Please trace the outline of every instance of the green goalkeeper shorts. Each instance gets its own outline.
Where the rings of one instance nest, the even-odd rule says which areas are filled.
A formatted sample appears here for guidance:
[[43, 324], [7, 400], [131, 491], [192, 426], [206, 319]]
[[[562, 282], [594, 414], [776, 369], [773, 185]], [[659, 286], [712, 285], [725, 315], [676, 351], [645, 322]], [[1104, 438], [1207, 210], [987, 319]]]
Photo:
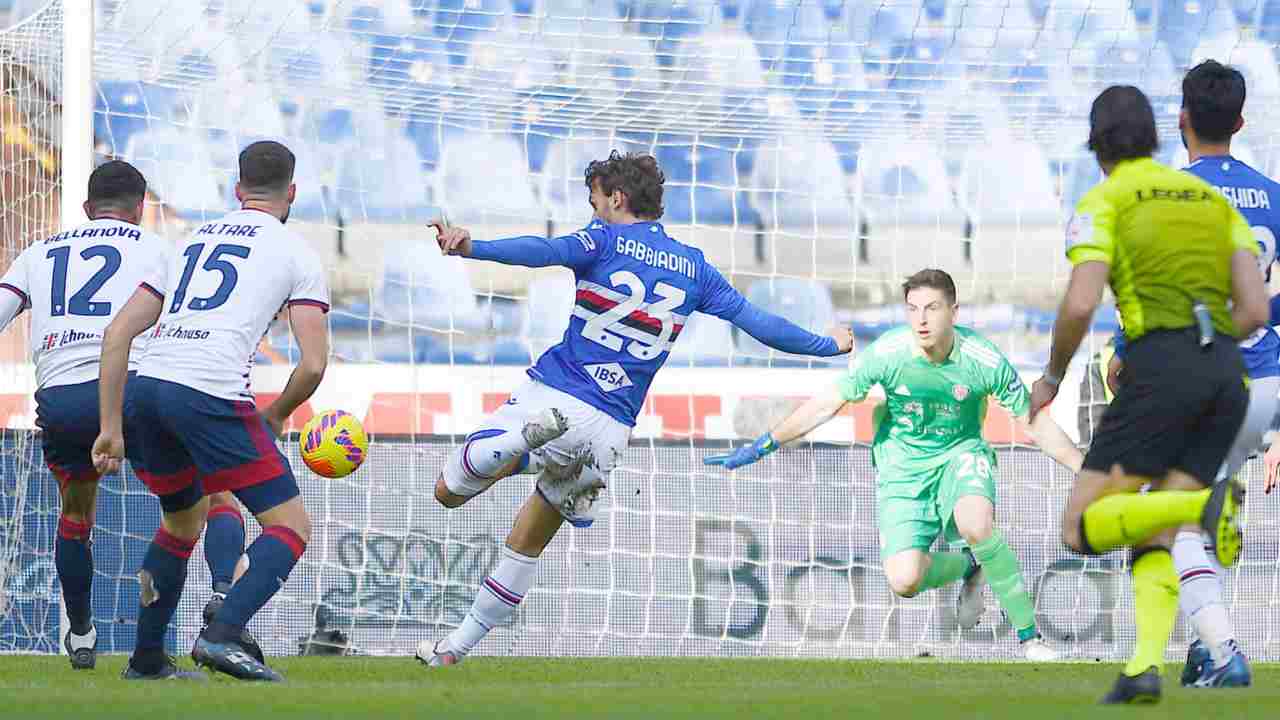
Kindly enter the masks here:
[[993, 451], [964, 450], [938, 466], [907, 476], [896, 476], [886, 473], [880, 474], [877, 490], [878, 522], [882, 559], [911, 548], [928, 551], [940, 534], [949, 542], [960, 541], [952, 515], [960, 497], [975, 495], [987, 498], [994, 506], [996, 499], [995, 477], [996, 461]]

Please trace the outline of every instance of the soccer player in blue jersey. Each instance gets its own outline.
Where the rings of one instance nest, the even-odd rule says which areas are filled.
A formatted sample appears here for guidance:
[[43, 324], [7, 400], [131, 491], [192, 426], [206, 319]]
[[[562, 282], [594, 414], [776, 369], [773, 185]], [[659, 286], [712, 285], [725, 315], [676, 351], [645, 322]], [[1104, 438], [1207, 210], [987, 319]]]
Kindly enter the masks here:
[[519, 473], [538, 474], [537, 488], [518, 513], [496, 568], [485, 579], [470, 611], [456, 630], [437, 643], [420, 642], [415, 656], [430, 668], [460, 663], [491, 628], [508, 620], [531, 586], [539, 557], [565, 520], [580, 528], [592, 524], [595, 504], [627, 444], [650, 385], [692, 312], [699, 311], [723, 318], [772, 348], [799, 355], [834, 356], [850, 352], [853, 334], [843, 328], [830, 337], [817, 336], [749, 304], [696, 249], [670, 238], [660, 223], [664, 176], [652, 156], [613, 152], [608, 159], [592, 162], [584, 173], [595, 218], [579, 232], [558, 238], [521, 237], [489, 242], [473, 241], [466, 229], [435, 224], [442, 252], [532, 268], [559, 265], [574, 270], [577, 299], [563, 341], [543, 354], [528, 372], [530, 379], [451, 456], [437, 482], [434, 495], [445, 507], [456, 508], [504, 477]]
[[[1280, 186], [1231, 155], [1231, 137], [1243, 127], [1242, 110], [1246, 95], [1245, 79], [1239, 71], [1208, 59], [1190, 70], [1184, 78], [1180, 130], [1191, 164], [1185, 169], [1212, 185], [1245, 217], [1259, 243], [1261, 272], [1269, 281], [1280, 232], [1280, 209], [1272, 205], [1280, 200]], [[1171, 554], [1180, 579], [1180, 607], [1195, 634], [1181, 678], [1183, 686], [1206, 687], [1247, 687], [1251, 682], [1250, 667], [1236, 642], [1233, 626], [1222, 597], [1221, 568], [1205, 547], [1206, 541], [1198, 524], [1178, 529]], [[1276, 411], [1280, 385], [1280, 337], [1271, 326], [1264, 326], [1239, 343], [1250, 382], [1248, 412], [1217, 479], [1219, 483], [1235, 475], [1250, 455], [1257, 451]], [[1113, 360], [1113, 364], [1121, 367], [1123, 360]], [[1117, 341], [1123, 345], [1123, 334], [1118, 334]]]

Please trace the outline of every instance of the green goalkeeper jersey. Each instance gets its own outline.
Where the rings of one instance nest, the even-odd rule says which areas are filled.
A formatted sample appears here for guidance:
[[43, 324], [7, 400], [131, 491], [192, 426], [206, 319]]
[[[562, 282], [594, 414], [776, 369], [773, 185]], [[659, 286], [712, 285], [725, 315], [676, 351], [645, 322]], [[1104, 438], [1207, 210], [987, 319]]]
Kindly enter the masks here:
[[997, 347], [970, 328], [956, 326], [954, 348], [943, 362], [935, 365], [918, 348], [911, 327], [901, 327], [887, 332], [856, 356], [852, 371], [839, 382], [839, 393], [848, 402], [862, 401], [876, 384], [883, 388], [887, 402], [877, 410], [873, 460], [882, 477], [906, 478], [941, 465], [959, 453], [972, 450], [990, 451], [981, 433], [989, 397], [993, 397], [1014, 416], [1025, 415], [1029, 408], [1029, 394], [1017, 372]]

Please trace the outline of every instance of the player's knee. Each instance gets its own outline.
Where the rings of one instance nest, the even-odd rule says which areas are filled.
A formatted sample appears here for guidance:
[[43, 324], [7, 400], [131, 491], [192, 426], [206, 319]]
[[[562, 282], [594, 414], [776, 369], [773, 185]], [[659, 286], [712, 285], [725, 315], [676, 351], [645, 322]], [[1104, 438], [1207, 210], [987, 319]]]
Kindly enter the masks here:
[[312, 523], [309, 514], [299, 501], [295, 510], [289, 513], [284, 524], [296, 534], [305, 546], [309, 543], [312, 531]]
[[467, 497], [456, 495], [450, 491], [443, 475], [440, 475], [437, 480], [434, 491], [435, 499], [443, 506], [450, 509], [459, 507], [467, 501]]
[[62, 516], [72, 521], [80, 523], [91, 523], [96, 503], [96, 484], [84, 483], [73, 483], [66, 486], [62, 498]]
[[993, 518], [985, 515], [980, 515], [975, 517], [956, 518], [957, 529], [962, 539], [971, 547], [990, 539], [993, 533]]
[[886, 579], [893, 593], [899, 597], [910, 598], [918, 594], [924, 573], [920, 567], [913, 563], [888, 564], [885, 569]]

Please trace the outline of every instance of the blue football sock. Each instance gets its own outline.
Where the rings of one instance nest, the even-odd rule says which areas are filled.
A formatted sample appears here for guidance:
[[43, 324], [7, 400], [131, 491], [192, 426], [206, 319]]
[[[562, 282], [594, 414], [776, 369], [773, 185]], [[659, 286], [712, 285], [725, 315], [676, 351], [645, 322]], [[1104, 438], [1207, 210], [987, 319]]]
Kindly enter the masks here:
[[157, 532], [144, 558], [139, 576], [142, 584], [141, 593], [142, 603], [138, 615], [136, 653], [163, 649], [165, 635], [182, 593], [187, 577], [187, 563], [197, 541], [184, 539], [171, 535], [162, 526]]
[[[238, 637], [238, 633], [272, 596], [282, 587], [290, 572], [305, 549], [305, 543], [294, 531], [284, 526], [276, 525], [267, 527], [248, 549], [249, 566], [247, 571], [233, 586], [210, 629], [211, 640], [221, 642]], [[224, 636], [231, 633], [236, 633], [231, 637]]]
[[245, 533], [244, 521], [238, 509], [231, 505], [221, 504], [214, 507], [209, 511], [204, 539], [204, 551], [215, 592], [226, 592], [232, 583], [236, 564], [244, 551]]
[[93, 562], [90, 540], [91, 525], [77, 522], [64, 517], [60, 517], [55, 549], [55, 564], [61, 584], [62, 593], [72, 632], [78, 635], [85, 635], [90, 631], [92, 618], [91, 601]]

